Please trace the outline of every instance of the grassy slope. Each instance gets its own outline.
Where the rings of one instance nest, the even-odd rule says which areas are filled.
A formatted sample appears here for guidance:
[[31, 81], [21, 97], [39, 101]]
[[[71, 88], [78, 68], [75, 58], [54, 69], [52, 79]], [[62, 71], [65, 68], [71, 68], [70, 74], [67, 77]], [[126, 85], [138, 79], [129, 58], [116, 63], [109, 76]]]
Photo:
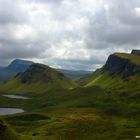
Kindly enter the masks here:
[[28, 95], [35, 94], [39, 94], [44, 93], [50, 90], [55, 89], [53, 90], [60, 88], [66, 88], [70, 89], [75, 87], [77, 86], [73, 83], [72, 82], [63, 80], [52, 83], [45, 83], [41, 81], [35, 82], [37, 83], [26, 84], [22, 84], [17, 81], [17, 79], [13, 79], [11, 80], [7, 83], [1, 86], [0, 88], [1, 92], [4, 92], [18, 94], [30, 94]]
[[[127, 97], [123, 97], [118, 94], [109, 91], [98, 87], [86, 87], [88, 88], [77, 89], [69, 91], [62, 91], [58, 93], [54, 93], [43, 95], [43, 97], [37, 97], [32, 100], [25, 103], [25, 101], [20, 101], [21, 105], [20, 103], [15, 104], [16, 107], [23, 107], [21, 102], [24, 102], [25, 109], [30, 110], [30, 111], [23, 114], [9, 116], [5, 118], [13, 127], [15, 129], [23, 136], [23, 138], [27, 140], [32, 138], [34, 140], [60, 140], [58, 139], [67, 140], [89, 140], [93, 139], [100, 140], [102, 139], [107, 140], [117, 140], [121, 138], [123, 140], [134, 140], [135, 135], [139, 135], [140, 129], [140, 121], [139, 117], [140, 117], [139, 109], [140, 104], [139, 101], [135, 101], [135, 105], [131, 98]], [[12, 101], [11, 99], [11, 104], [17, 101], [16, 100]], [[5, 96], [3, 100], [6, 100]]]
[[[107, 73], [109, 72], [102, 71], [102, 69], [100, 69], [98, 70], [92, 74], [90, 75], [77, 80], [75, 81], [79, 84], [86, 87], [91, 86], [97, 85], [102, 87], [104, 88], [111, 87], [113, 86], [117, 88], [117, 87], [119, 88], [123, 87], [127, 88], [128, 86], [128, 90], [132, 90], [130, 89], [135, 86], [136, 90], [137, 89], [139, 84], [139, 80], [140, 76], [138, 75], [130, 77], [128, 80], [121, 79], [123, 78], [118, 75], [114, 76], [111, 76]], [[121, 58], [127, 59], [131, 62], [137, 65], [140, 65], [140, 56], [132, 55], [133, 54], [121, 53], [114, 53], [113, 55], [117, 56]], [[136, 81], [136, 86], [135, 84]]]
[[122, 58], [128, 59], [133, 63], [137, 65], [140, 65], [140, 56], [135, 55], [126, 53], [117, 53], [113, 54], [115, 55]]
[[16, 133], [11, 129], [9, 125], [4, 122], [4, 121], [0, 119], [0, 140], [19, 140], [21, 139], [17, 137], [20, 137], [16, 135], [18, 134]]
[[[29, 140], [31, 139], [36, 140], [86, 140], [102, 140], [100, 139], [109, 140], [134, 140], [136, 135], [139, 135], [140, 129], [140, 105], [139, 101], [140, 97], [139, 87], [140, 81], [140, 75], [131, 76], [128, 80], [124, 80], [120, 77], [113, 77], [108, 74], [109, 73], [97, 71], [95, 75], [88, 77], [81, 82], [82, 83], [89, 81], [89, 83], [84, 87], [71, 90], [65, 89], [61, 89], [44, 94], [40, 97], [38, 93], [32, 100], [26, 101], [20, 101], [7, 99], [6, 97], [0, 97], [0, 106], [6, 107], [4, 106], [20, 107], [24, 108], [27, 112], [23, 114], [9, 116], [4, 118], [23, 136], [24, 139]], [[4, 103], [7, 102], [7, 105]]]
[[96, 78], [92, 80], [87, 84], [86, 83], [85, 87], [95, 86], [99, 86], [103, 88], [117, 89], [132, 92], [130, 91], [135, 91], [139, 90], [140, 81], [139, 78], [140, 80], [140, 75], [138, 74], [134, 76], [132, 76], [127, 79], [123, 79], [122, 77], [118, 76], [112, 76], [110, 75], [106, 72], [96, 75]]
[[[2, 91], [10, 93], [23, 94], [29, 94], [35, 93], [37, 94], [44, 93], [50, 90], [60, 89], [66, 88], [67, 89], [71, 89], [76, 87], [76, 84], [75, 84], [70, 80], [64, 76], [60, 75], [62, 74], [53, 69], [47, 66], [39, 64], [35, 64], [32, 66], [36, 65], [41, 67], [41, 69], [37, 70], [35, 70], [36, 72], [34, 72], [35, 67], [36, 69], [36, 66], [33, 68], [33, 70], [24, 72], [24, 73], [13, 78], [7, 82], [3, 84], [1, 84], [0, 89]], [[33, 82], [29, 82], [25, 83], [21, 82], [21, 79], [26, 79], [30, 81], [31, 79], [32, 81]]]

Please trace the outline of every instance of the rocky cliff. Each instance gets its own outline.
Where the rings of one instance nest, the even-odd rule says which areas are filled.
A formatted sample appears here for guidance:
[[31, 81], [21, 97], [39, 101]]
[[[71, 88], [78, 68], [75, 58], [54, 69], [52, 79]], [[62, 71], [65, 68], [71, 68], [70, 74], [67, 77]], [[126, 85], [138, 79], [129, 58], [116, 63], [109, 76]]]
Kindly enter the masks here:
[[132, 50], [131, 54], [140, 56], [140, 50]]
[[104, 67], [103, 66], [103, 70], [108, 72], [113, 75], [120, 75], [125, 78], [130, 77], [128, 76], [136, 75], [134, 74], [140, 73], [140, 66], [139, 59], [140, 61], [140, 56], [135, 56], [132, 54], [119, 53], [115, 53], [115, 54], [110, 55]]

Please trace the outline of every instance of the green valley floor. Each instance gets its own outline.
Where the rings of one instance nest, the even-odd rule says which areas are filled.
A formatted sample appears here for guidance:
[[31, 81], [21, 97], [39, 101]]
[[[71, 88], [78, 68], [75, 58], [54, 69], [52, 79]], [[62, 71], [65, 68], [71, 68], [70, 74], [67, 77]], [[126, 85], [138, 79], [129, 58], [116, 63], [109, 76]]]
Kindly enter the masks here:
[[125, 94], [125, 99], [122, 93], [120, 95], [119, 91], [103, 89], [98, 87], [94, 87], [79, 88], [71, 90], [61, 90], [57, 92], [53, 91], [46, 94], [38, 95], [31, 95], [32, 99], [30, 100], [21, 100], [11, 99], [4, 97], [0, 96], [0, 107], [13, 107], [22, 108], [26, 110], [26, 112], [21, 114], [11, 115], [1, 117], [18, 133], [18, 137], [22, 140], [103, 140], [134, 140], [136, 135], [140, 135], [140, 114], [139, 110], [140, 108], [140, 104], [138, 99], [131, 98]]

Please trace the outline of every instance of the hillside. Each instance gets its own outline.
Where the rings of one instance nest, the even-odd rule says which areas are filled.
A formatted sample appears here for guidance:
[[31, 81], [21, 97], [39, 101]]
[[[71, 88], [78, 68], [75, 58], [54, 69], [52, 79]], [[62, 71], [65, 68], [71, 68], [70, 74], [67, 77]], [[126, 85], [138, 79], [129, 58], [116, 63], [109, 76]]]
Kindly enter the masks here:
[[19, 135], [17, 138], [17, 135], [5, 122], [0, 119], [0, 140], [19, 140], [19, 137], [18, 139]]
[[13, 93], [21, 93], [19, 94], [28, 93], [44, 93], [50, 90], [61, 89], [70, 89], [75, 87], [75, 84], [67, 78], [63, 74], [59, 72], [54, 69], [53, 69], [48, 66], [41, 64], [37, 64], [35, 63], [31, 65], [25, 72], [17, 74], [15, 77], [8, 81], [2, 84], [1, 83], [0, 89], [1, 91]]
[[[111, 55], [105, 65], [92, 74], [83, 78], [80, 78], [80, 82], [81, 86], [76, 88], [74, 84], [61, 73], [47, 66], [40, 64], [33, 64], [24, 72], [17, 75], [11, 80], [1, 86], [1, 90], [9, 92], [9, 93], [26, 94], [25, 96], [30, 96], [31, 100], [22, 100], [10, 99], [6, 97], [0, 96], [0, 107], [14, 107], [23, 109], [27, 112], [8, 116], [5, 116], [5, 120], [20, 134], [22, 139], [29, 140], [31, 139], [36, 140], [56, 140], [60, 139], [65, 140], [102, 140], [100, 139], [109, 140], [131, 140], [135, 139], [135, 136], [139, 135], [140, 129], [140, 101], [139, 103], [140, 95], [140, 82], [140, 78], [138, 69], [139, 65], [134, 61], [135, 55], [131, 54], [127, 54], [121, 53], [116, 53]], [[67, 90], [70, 88], [75, 88], [71, 90]], [[39, 93], [47, 93], [48, 94], [41, 94]]]
[[90, 76], [84, 77], [78, 80], [77, 83], [78, 83], [86, 87], [93, 86], [100, 86], [104, 88], [122, 89], [123, 91], [126, 90], [130, 92], [132, 90], [137, 90], [139, 89], [140, 79], [140, 56], [136, 55], [132, 53], [131, 54], [123, 53], [115, 53], [111, 55], [110, 55], [106, 63], [103, 67], [92, 74]]
[[0, 82], [3, 82], [8, 80], [13, 77], [18, 73], [20, 72], [24, 72], [32, 63], [31, 61], [22, 60], [16, 59], [15, 60], [11, 62], [8, 66], [4, 67], [0, 67]]
[[[29, 61], [18, 59], [16, 59], [12, 61], [8, 66], [4, 67], [0, 67], [0, 83], [4, 82], [12, 78], [17, 74], [20, 72], [23, 72], [33, 63], [35, 62]], [[76, 78], [81, 77], [83, 76], [91, 73], [90, 71], [86, 71], [78, 70], [79, 71], [73, 70], [57, 69], [56, 70], [62, 73], [64, 73], [65, 76], [71, 79], [75, 79]]]

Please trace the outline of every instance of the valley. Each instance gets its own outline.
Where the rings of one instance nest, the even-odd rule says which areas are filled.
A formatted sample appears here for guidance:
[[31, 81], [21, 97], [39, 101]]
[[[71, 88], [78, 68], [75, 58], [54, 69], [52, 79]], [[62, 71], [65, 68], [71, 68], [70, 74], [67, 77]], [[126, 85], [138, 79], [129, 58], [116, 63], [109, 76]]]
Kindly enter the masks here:
[[[133, 52], [132, 54], [120, 53], [115, 53], [110, 55], [105, 65], [101, 69], [72, 81], [62, 73], [48, 66], [40, 64], [32, 64], [25, 72], [17, 74], [16, 76], [0, 85], [0, 108], [20, 108], [26, 111], [22, 113], [0, 116], [1, 123], [6, 127], [5, 131], [1, 131], [2, 125], [0, 127], [0, 140], [9, 140], [8, 135], [13, 140], [103, 140], [134, 140], [136, 136], [140, 135], [140, 86], [140, 56]], [[8, 132], [7, 138], [5, 137]]]

